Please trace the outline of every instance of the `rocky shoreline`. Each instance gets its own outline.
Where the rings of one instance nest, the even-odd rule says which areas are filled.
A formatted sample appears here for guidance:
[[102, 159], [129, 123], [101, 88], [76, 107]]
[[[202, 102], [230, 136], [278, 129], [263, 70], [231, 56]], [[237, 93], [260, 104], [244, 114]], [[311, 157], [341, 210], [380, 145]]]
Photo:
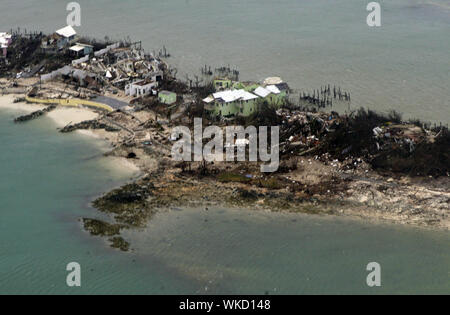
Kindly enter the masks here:
[[[141, 228], [158, 212], [165, 211], [178, 207], [195, 207], [207, 211], [209, 207], [219, 206], [254, 211], [281, 211], [319, 215], [331, 215], [357, 217], [367, 220], [393, 222], [443, 230], [448, 230], [450, 226], [448, 215], [448, 205], [450, 201], [450, 182], [449, 178], [416, 180], [403, 176], [394, 178], [378, 175], [371, 171], [367, 173], [364, 165], [352, 174], [339, 175], [335, 167], [324, 165], [317, 161], [303, 160], [299, 164], [307, 164], [302, 169], [292, 172], [264, 178], [248, 179], [244, 174], [257, 174], [256, 166], [240, 167], [231, 171], [213, 170], [207, 175], [201, 175], [196, 171], [187, 172], [177, 171], [162, 171], [149, 174], [133, 183], [111, 191], [93, 202], [93, 206], [100, 211], [111, 215], [114, 223], [101, 228], [93, 235], [119, 236], [122, 229]], [[86, 229], [92, 231], [85, 222]], [[305, 176], [310, 178], [301, 180]]]

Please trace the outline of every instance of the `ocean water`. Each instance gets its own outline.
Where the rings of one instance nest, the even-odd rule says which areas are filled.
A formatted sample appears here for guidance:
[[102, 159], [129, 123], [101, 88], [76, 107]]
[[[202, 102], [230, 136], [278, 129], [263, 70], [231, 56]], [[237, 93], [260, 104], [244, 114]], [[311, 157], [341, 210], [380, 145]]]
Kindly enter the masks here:
[[[369, 28], [366, 23], [366, 5], [371, 1], [351, 0], [336, 1], [330, 0], [274, 0], [161, 0], [141, 1], [99, 0], [95, 1], [79, 0], [82, 11], [82, 26], [77, 29], [81, 34], [103, 38], [106, 34], [113, 39], [130, 38], [143, 41], [144, 49], [158, 51], [164, 44], [173, 56], [169, 61], [179, 69], [179, 77], [184, 79], [184, 73], [190, 73], [191, 78], [205, 64], [215, 67], [229, 64], [240, 69], [242, 79], [261, 80], [269, 76], [280, 76], [296, 90], [310, 91], [326, 84], [335, 84], [352, 93], [352, 109], [362, 106], [383, 111], [394, 109], [404, 113], [405, 118], [416, 118], [449, 124], [450, 117], [450, 0], [411, 0], [379, 1], [382, 9], [382, 28]], [[65, 7], [69, 1], [53, 0], [1, 0], [0, 11], [5, 13], [0, 20], [0, 31], [15, 28], [51, 32], [65, 25], [67, 13]]]
[[[104, 239], [90, 236], [83, 229], [79, 221], [81, 217], [106, 218], [90, 206], [90, 202], [97, 196], [130, 179], [131, 172], [116, 167], [115, 162], [101, 156], [106, 147], [100, 142], [79, 134], [61, 135], [49, 119], [43, 118], [17, 126], [12, 120], [19, 112], [0, 109], [0, 294], [134, 294], [250, 294], [353, 293], [370, 294], [393, 293], [450, 293], [450, 235], [446, 232], [422, 230], [417, 228], [365, 223], [341, 218], [218, 209], [174, 209], [167, 213], [159, 213], [144, 230], [123, 232], [123, 236], [132, 242], [133, 252], [123, 253], [108, 247]], [[69, 288], [66, 284], [66, 264], [77, 261], [81, 266], [81, 288]], [[369, 289], [366, 284], [368, 262], [378, 262], [381, 266], [382, 287]]]

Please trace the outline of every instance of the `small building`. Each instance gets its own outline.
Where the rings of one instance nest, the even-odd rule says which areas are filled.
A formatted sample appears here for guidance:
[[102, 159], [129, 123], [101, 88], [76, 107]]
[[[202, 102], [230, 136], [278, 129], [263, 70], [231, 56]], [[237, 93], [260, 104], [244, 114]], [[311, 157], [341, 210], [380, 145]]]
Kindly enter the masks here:
[[150, 80], [141, 80], [126, 85], [125, 88], [125, 94], [130, 96], [139, 97], [149, 95], [153, 93], [152, 90], [153, 88], [157, 87], [157, 82]]
[[173, 92], [167, 91], [160, 91], [158, 95], [158, 99], [161, 103], [169, 105], [176, 103], [177, 99], [177, 94]]
[[7, 56], [7, 50], [9, 46], [12, 42], [12, 35], [9, 34], [4, 32], [0, 32], [0, 46], [1, 52], [0, 56], [6, 58]]
[[94, 52], [94, 47], [91, 45], [81, 43], [77, 43], [73, 46], [69, 48], [70, 51], [77, 56], [81, 57], [84, 56], [89, 55]]

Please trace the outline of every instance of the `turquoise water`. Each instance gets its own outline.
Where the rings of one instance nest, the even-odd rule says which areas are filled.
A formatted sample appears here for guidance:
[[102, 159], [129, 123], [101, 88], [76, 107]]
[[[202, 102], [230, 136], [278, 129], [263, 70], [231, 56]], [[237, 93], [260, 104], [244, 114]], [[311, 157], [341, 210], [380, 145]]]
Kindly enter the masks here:
[[[437, 122], [450, 123], [450, 0], [411, 0], [379, 1], [382, 8], [382, 28], [369, 28], [366, 23], [366, 5], [371, 1], [351, 0], [276, 0], [126, 0], [78, 0], [82, 9], [82, 25], [77, 30], [82, 34], [100, 37], [108, 36], [119, 39], [129, 36], [133, 39], [142, 40], [145, 48], [150, 51], [160, 49], [164, 44], [173, 55], [169, 62], [179, 68], [179, 77], [184, 79], [183, 72], [196, 73], [205, 63], [214, 67], [230, 64], [239, 68], [243, 79], [261, 80], [269, 76], [277, 75], [288, 81], [293, 88], [310, 91], [328, 83], [338, 85], [352, 93], [352, 108], [363, 106], [381, 110], [395, 109], [405, 113], [405, 117], [415, 117]], [[1, 0], [0, 12], [13, 12], [0, 18], [0, 31], [18, 27], [52, 32], [65, 24], [67, 13], [64, 8], [69, 1], [53, 0]]]
[[[132, 253], [122, 253], [108, 247], [103, 239], [90, 236], [84, 232], [78, 220], [82, 217], [105, 218], [88, 205], [94, 197], [128, 180], [132, 174], [128, 171], [114, 168], [114, 162], [102, 157], [105, 147], [99, 142], [78, 134], [61, 135], [50, 120], [43, 118], [21, 125], [16, 125], [11, 121], [19, 113], [0, 109], [0, 177], [0, 294], [29, 293], [96, 294], [105, 293], [192, 294], [233, 293], [269, 294], [332, 293], [450, 293], [450, 235], [446, 232], [429, 231], [408, 227], [369, 224], [338, 218], [217, 209], [177, 209], [157, 215], [145, 230], [124, 232], [124, 237], [132, 242]], [[366, 265], [373, 261], [380, 263], [382, 270], [382, 287], [374, 289], [366, 287]], [[67, 288], [65, 266], [71, 262], [80, 262], [82, 270], [82, 288]]]
[[[133, 257], [109, 249], [103, 240], [94, 238], [84, 232], [79, 221], [82, 216], [99, 217], [88, 205], [94, 197], [126, 180], [132, 175], [128, 172], [114, 170], [102, 156], [103, 149], [100, 144], [80, 135], [60, 135], [53, 123], [47, 119], [41, 119], [22, 125], [14, 125], [11, 119], [19, 113], [0, 110], [0, 141], [2, 148], [0, 159], [1, 170], [0, 195], [0, 293], [36, 293], [40, 294], [59, 293], [113, 293], [118, 292], [129, 293], [134, 292], [159, 293], [163, 285], [172, 292], [185, 292], [193, 289], [191, 284], [180, 279], [176, 280], [169, 272], [159, 271], [163, 266], [152, 262], [153, 273], [145, 265], [133, 262]], [[82, 289], [69, 289], [66, 285], [66, 265], [71, 262], [81, 263], [82, 273]]]

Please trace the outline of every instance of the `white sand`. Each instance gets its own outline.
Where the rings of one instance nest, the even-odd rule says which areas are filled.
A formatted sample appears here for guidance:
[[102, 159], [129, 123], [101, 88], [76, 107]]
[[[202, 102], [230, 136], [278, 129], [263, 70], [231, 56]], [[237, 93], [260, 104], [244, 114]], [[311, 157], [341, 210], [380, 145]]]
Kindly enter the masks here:
[[63, 127], [69, 124], [75, 124], [84, 121], [88, 120], [92, 120], [98, 117], [98, 114], [90, 110], [83, 108], [76, 108], [68, 107], [66, 108], [62, 107], [59, 107], [45, 115], [52, 119], [59, 127]]

